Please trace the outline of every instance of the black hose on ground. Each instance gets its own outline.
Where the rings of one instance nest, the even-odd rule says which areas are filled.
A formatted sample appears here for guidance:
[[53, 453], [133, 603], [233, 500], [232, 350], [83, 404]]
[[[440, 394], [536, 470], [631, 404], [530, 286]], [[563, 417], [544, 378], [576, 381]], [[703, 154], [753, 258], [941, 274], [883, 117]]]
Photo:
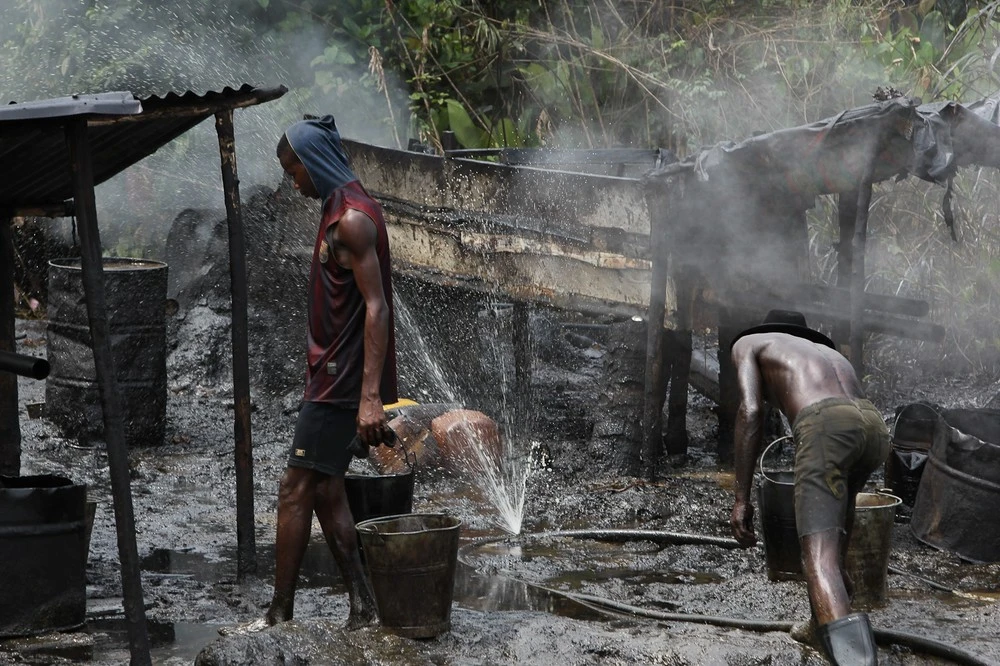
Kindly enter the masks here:
[[[643, 608], [591, 595], [563, 591], [516, 579], [523, 583], [569, 599], [595, 610], [604, 610], [662, 621], [698, 623], [761, 632], [791, 632], [793, 622], [773, 620], [757, 620], [729, 617], [666, 612]], [[696, 534], [649, 530], [597, 529], [554, 531], [519, 535], [520, 538], [551, 538], [555, 537], [620, 542], [640, 540], [669, 545], [709, 545], [730, 549], [739, 548], [738, 543], [733, 539]], [[876, 643], [883, 646], [900, 645], [925, 654], [946, 659], [963, 666], [997, 666], [997, 664], [950, 644], [905, 632], [874, 628]], [[460, 548], [459, 558], [465, 565], [476, 568], [466, 557], [467, 552], [483, 545], [506, 540], [513, 537], [506, 536], [478, 540]]]

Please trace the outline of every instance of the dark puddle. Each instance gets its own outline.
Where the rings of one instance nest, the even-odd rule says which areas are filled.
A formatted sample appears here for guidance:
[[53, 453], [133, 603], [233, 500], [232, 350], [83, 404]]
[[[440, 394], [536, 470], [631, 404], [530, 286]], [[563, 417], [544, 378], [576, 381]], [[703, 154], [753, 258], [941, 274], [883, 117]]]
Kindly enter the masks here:
[[[582, 620], [609, 620], [609, 615], [541, 587], [506, 577], [478, 573], [475, 568], [460, 562], [457, 568], [453, 600], [459, 607], [481, 611], [539, 611]], [[234, 579], [236, 558], [234, 551], [225, 551], [219, 558], [210, 558], [199, 552], [165, 549], [156, 549], [140, 561], [144, 582], [168, 578], [190, 578], [198, 582], [211, 583]], [[174, 657], [193, 660], [200, 650], [217, 638], [217, 624], [187, 622], [163, 623], [150, 621], [148, 625], [155, 663]], [[559, 589], [576, 589], [588, 580], [623, 578], [634, 584], [644, 584], [653, 580], [678, 583], [701, 582], [704, 574], [687, 572], [655, 572], [621, 569], [563, 572], [550, 582]], [[307, 548], [300, 574], [299, 588], [329, 588], [334, 593], [345, 593], [336, 564], [324, 541], [311, 541]], [[100, 642], [127, 645], [127, 633], [123, 618], [119, 617], [88, 619], [87, 630], [93, 634], [108, 634]], [[258, 577], [267, 582], [273, 574], [274, 562], [273, 544], [258, 544]], [[490, 545], [495, 553], [498, 546]]]

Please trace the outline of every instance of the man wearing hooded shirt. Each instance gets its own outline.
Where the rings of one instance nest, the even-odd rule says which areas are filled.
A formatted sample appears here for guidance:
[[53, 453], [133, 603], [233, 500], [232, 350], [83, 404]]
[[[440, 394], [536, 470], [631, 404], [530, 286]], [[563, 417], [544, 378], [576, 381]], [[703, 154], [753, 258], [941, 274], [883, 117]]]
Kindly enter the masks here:
[[354, 522], [347, 501], [343, 478], [351, 459], [350, 444], [355, 435], [368, 447], [392, 440], [382, 405], [397, 401], [397, 386], [389, 244], [380, 205], [369, 195], [349, 167], [333, 116], [296, 122], [286, 130], [276, 149], [282, 168], [303, 196], [322, 200], [322, 214], [314, 247], [308, 295], [308, 339], [306, 388], [285, 470], [278, 491], [274, 594], [265, 617], [247, 629], [258, 629], [292, 619], [297, 577], [309, 536], [314, 511], [348, 589], [350, 610], [346, 628], [355, 629], [377, 622], [374, 600], [360, 560]]
[[865, 613], [851, 613], [850, 602], [853, 586], [843, 566], [853, 523], [856, 496], [872, 473], [887, 457], [891, 440], [880, 412], [866, 399], [851, 364], [825, 335], [808, 327], [801, 313], [775, 310], [768, 313], [763, 324], [741, 332], [730, 347], [741, 395], [735, 428], [735, 501], [730, 520], [735, 537], [744, 548], [756, 543], [750, 494], [755, 463], [760, 453], [764, 430], [765, 400], [781, 410], [791, 424], [795, 443], [794, 486], [795, 513], [803, 564], [816, 632], [832, 664], [865, 666], [878, 663], [872, 628]]

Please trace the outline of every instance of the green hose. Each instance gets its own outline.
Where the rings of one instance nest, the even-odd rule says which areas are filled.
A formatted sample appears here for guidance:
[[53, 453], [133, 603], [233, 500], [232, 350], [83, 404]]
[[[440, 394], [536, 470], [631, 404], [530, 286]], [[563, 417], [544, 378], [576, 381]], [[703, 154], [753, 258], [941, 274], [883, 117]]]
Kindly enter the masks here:
[[[595, 596], [563, 591], [511, 577], [522, 583], [572, 600], [594, 610], [606, 611], [662, 621], [698, 623], [761, 632], [791, 632], [793, 622], [772, 620], [758, 620], [657, 611]], [[555, 531], [520, 535], [521, 538], [541, 538], [564, 537], [616, 542], [636, 541], [640, 540], [669, 545], [710, 545], [730, 549], [739, 547], [736, 540], [697, 534], [640, 530], [598, 529]], [[874, 633], [877, 643], [883, 646], [900, 645], [925, 654], [946, 659], [962, 666], [997, 666], [996, 662], [990, 661], [950, 644], [905, 632], [875, 628]], [[475, 565], [466, 558], [467, 553], [486, 544], [507, 540], [510, 536], [481, 539], [465, 545], [459, 550], [459, 558], [462, 563], [475, 569]]]

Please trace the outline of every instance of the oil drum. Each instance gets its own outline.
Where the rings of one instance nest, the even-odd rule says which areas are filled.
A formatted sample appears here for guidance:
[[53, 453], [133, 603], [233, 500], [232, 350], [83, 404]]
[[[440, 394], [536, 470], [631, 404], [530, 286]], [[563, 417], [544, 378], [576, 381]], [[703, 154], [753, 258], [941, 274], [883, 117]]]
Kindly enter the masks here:
[[[167, 264], [141, 259], [105, 257], [103, 261], [107, 315], [117, 379], [122, 399], [125, 434], [129, 447], [161, 444], [164, 436], [166, 403], [166, 349], [165, 308], [167, 288]], [[46, 384], [46, 415], [69, 435], [85, 438], [103, 436], [102, 409], [95, 369], [87, 308], [82, 283], [82, 265], [79, 259], [50, 260], [48, 277], [49, 321], [47, 329], [48, 358], [51, 368]]]

